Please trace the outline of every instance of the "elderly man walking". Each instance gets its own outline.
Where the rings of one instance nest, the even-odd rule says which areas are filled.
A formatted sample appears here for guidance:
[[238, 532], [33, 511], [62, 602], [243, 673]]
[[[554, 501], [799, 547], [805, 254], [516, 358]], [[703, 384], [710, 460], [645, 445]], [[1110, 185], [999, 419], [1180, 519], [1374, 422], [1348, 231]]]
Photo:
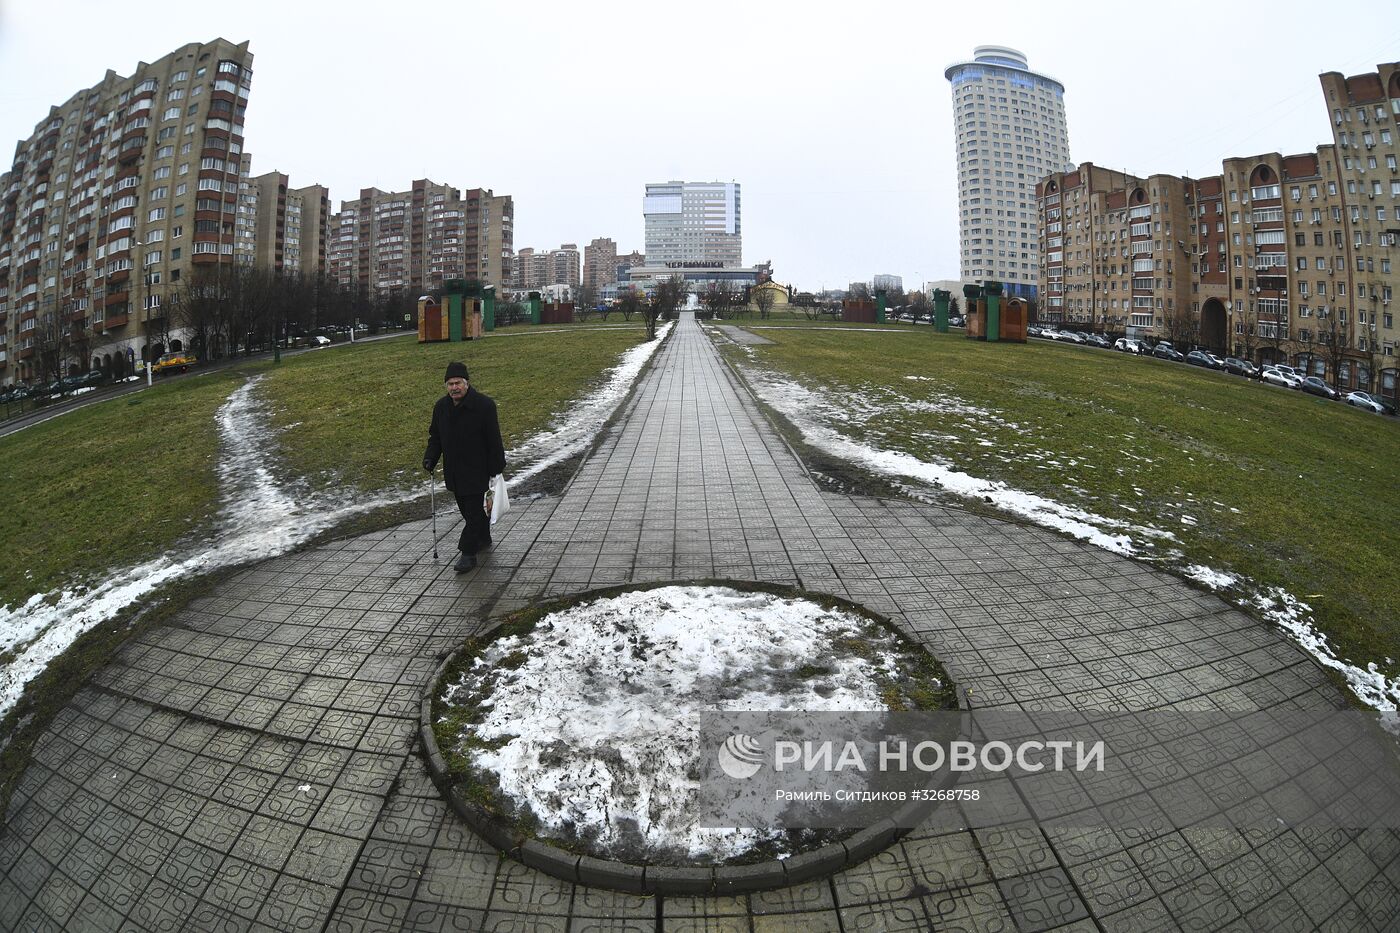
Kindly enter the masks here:
[[453, 568], [460, 574], [476, 567], [475, 553], [492, 545], [489, 518], [484, 509], [484, 497], [492, 477], [505, 471], [505, 454], [494, 400], [471, 387], [467, 368], [461, 361], [448, 364], [445, 376], [446, 395], [434, 405], [423, 462], [424, 469], [432, 473], [440, 456], [444, 461], [445, 487], [453, 493], [465, 523], [457, 546], [461, 553]]

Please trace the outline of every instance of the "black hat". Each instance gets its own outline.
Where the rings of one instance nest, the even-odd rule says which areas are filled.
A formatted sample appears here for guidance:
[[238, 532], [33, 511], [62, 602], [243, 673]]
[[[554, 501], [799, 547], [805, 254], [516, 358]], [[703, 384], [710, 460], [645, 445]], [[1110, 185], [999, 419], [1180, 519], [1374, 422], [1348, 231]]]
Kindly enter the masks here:
[[464, 363], [460, 362], [453, 362], [448, 364], [444, 380], [445, 381], [455, 378], [459, 378], [469, 382], [468, 371]]

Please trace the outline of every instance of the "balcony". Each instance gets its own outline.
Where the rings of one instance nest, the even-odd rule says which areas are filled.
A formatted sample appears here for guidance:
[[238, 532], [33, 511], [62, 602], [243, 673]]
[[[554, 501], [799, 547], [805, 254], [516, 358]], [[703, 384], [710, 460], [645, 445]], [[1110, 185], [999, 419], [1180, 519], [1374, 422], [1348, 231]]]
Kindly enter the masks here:
[[113, 328], [124, 326], [128, 321], [128, 316], [123, 308], [123, 311], [115, 316], [106, 317], [103, 326], [109, 330]]

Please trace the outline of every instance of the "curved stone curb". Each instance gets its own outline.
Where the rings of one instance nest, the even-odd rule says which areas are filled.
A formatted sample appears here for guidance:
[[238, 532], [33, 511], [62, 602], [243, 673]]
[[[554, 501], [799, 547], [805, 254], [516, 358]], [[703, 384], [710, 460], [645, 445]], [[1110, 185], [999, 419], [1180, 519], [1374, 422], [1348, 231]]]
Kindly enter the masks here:
[[[642, 895], [721, 896], [782, 888], [825, 878], [869, 859], [893, 845], [937, 809], [937, 801], [907, 802], [896, 814], [839, 841], [797, 855], [745, 865], [720, 865], [704, 867], [641, 865], [577, 854], [515, 833], [514, 828], [469, 799], [454, 782], [434, 737], [432, 711], [434, 693], [461, 648], [446, 655], [434, 671], [420, 705], [420, 736], [431, 780], [453, 809], [480, 837], [522, 864], [568, 882]], [[963, 687], [953, 685], [962, 715], [960, 737], [969, 737], [969, 698]], [[634, 584], [586, 592], [550, 602], [576, 602], [606, 593], [638, 589]], [[705, 580], [650, 584], [646, 586], [749, 584], [754, 581]], [[934, 786], [946, 790], [958, 781], [954, 773], [941, 773]], [[899, 632], [889, 619], [861, 606], [861, 611], [876, 617]], [[853, 605], [859, 605], [828, 594], [813, 593]]]

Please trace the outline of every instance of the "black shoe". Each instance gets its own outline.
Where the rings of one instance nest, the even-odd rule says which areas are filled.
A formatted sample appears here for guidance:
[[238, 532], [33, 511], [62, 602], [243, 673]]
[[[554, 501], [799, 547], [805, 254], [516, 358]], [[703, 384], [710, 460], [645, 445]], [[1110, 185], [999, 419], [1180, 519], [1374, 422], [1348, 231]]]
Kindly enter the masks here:
[[453, 568], [458, 573], [465, 573], [475, 568], [477, 564], [475, 557], [467, 553], [462, 553]]

